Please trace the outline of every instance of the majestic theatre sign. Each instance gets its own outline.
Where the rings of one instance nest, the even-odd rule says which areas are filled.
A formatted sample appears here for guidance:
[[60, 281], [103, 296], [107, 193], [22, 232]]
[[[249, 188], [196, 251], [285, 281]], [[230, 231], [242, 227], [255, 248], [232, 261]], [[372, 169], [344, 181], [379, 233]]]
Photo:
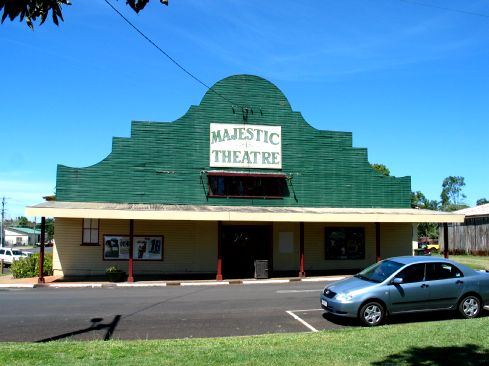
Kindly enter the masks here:
[[281, 126], [271, 126], [259, 125], [237, 124], [210, 123], [210, 167], [262, 168], [269, 169], [282, 169], [282, 159]]

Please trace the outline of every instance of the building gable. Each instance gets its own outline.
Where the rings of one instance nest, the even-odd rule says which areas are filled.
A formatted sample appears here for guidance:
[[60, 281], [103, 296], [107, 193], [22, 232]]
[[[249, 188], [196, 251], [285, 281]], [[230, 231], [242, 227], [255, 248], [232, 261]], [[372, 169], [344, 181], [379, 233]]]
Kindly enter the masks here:
[[[179, 119], [171, 123], [132, 121], [131, 138], [114, 138], [111, 154], [97, 164], [84, 168], [73, 168], [59, 165], [57, 173], [57, 201], [168, 204], [268, 206], [301, 207], [369, 207], [410, 208], [410, 177], [386, 177], [371, 169], [365, 148], [352, 148], [352, 133], [318, 130], [310, 126], [299, 113], [293, 111], [286, 97], [276, 86], [264, 79], [249, 75], [235, 75], [219, 81], [206, 93], [198, 106], [191, 106], [187, 113]], [[246, 128], [261, 130], [262, 126], [281, 127], [280, 165], [242, 168], [211, 166], [211, 124], [229, 124], [237, 126], [244, 135]], [[279, 199], [209, 197], [208, 175], [217, 171], [253, 174], [281, 173], [286, 177], [287, 193]], [[241, 155], [237, 155], [239, 161], [251, 161], [250, 156], [247, 160]], [[239, 136], [229, 132], [229, 139]], [[274, 161], [271, 154], [269, 161]]]

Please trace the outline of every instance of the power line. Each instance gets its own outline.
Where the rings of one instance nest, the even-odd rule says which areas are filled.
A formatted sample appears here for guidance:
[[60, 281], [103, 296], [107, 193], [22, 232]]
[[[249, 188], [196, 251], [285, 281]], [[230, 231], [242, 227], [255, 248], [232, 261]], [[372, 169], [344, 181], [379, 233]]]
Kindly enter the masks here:
[[412, 4], [417, 5], [439, 9], [445, 10], [447, 11], [456, 12], [467, 15], [489, 18], [489, 15], [487, 14], [480, 13], [468, 11], [465, 10], [446, 7], [422, 2], [413, 0], [399, 0], [399, 1]]
[[111, 8], [128, 24], [140, 35], [165, 56], [173, 63], [179, 68], [183, 71], [189, 76], [203, 86], [208, 90], [211, 91], [231, 104], [232, 107], [237, 105], [232, 101], [226, 97], [216, 91], [190, 72], [161, 48], [138, 28], [120, 12], [107, 0], [104, 0], [107, 4]]

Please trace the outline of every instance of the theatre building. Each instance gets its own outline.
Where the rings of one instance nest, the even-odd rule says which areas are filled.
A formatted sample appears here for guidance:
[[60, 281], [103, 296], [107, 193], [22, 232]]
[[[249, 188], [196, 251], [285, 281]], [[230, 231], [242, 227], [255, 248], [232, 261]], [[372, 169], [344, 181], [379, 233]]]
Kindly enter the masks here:
[[73, 276], [102, 275], [110, 264], [116, 264], [129, 274], [129, 281], [148, 275], [206, 275], [215, 279], [246, 278], [255, 276], [255, 262], [267, 267], [269, 276], [293, 275], [302, 276], [364, 267], [382, 258], [398, 255], [412, 255], [417, 222], [463, 222], [463, 215], [410, 209], [411, 177], [382, 176], [371, 168], [365, 148], [352, 147], [352, 133], [314, 129], [307, 123], [299, 112], [293, 111], [286, 97], [275, 85], [262, 78], [249, 75], [235, 75], [217, 82], [204, 96], [199, 105], [190, 107], [187, 113], [174, 122], [132, 121], [130, 138], [113, 138], [111, 154], [97, 164], [82, 169], [58, 165], [55, 199], [26, 208], [29, 216], [55, 217], [54, 271], [56, 275]]

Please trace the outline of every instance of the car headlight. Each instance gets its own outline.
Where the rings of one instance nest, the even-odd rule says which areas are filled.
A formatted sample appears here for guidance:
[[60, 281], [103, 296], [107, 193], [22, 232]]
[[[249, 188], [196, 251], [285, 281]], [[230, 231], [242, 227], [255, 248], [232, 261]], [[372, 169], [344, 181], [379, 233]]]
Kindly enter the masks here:
[[346, 302], [350, 301], [353, 297], [353, 295], [349, 293], [340, 293], [335, 296], [335, 298], [340, 302]]

